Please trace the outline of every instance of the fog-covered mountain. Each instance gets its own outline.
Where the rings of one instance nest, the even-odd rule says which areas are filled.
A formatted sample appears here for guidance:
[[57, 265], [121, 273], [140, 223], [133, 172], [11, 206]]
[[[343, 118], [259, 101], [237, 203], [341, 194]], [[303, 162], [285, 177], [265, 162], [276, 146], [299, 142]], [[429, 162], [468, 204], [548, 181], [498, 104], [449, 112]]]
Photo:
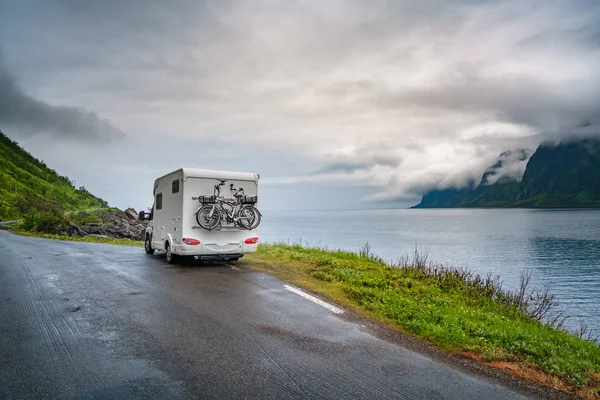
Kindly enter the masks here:
[[[559, 144], [542, 143], [531, 156], [524, 150], [503, 152], [496, 163], [488, 168], [477, 185], [472, 184], [464, 188], [449, 188], [432, 190], [424, 195], [421, 202], [413, 208], [493, 207], [587, 207], [600, 206], [600, 140], [592, 139], [563, 141]], [[524, 174], [522, 166], [526, 163]]]

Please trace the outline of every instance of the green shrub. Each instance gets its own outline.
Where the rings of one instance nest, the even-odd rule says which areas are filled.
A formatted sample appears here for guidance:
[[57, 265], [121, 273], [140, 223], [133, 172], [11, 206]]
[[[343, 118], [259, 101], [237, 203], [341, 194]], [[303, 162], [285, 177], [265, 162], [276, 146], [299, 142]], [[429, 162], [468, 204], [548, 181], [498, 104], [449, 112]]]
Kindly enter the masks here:
[[23, 229], [27, 231], [37, 231], [37, 229], [39, 222], [39, 213], [38, 211], [34, 209], [27, 213], [24, 217], [22, 225]]
[[55, 208], [48, 211], [40, 212], [34, 209], [25, 215], [22, 227], [27, 231], [45, 233], [56, 233], [64, 230], [67, 224], [65, 219], [61, 212]]
[[101, 223], [102, 221], [102, 220], [99, 216], [95, 215], [88, 215], [84, 220], [84, 224], [97, 223]]

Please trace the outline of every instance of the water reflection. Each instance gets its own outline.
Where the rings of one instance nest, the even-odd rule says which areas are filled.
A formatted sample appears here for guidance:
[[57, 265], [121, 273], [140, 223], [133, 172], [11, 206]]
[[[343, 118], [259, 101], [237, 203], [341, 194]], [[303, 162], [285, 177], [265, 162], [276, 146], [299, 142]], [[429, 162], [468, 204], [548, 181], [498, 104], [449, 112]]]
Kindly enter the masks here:
[[600, 334], [600, 323], [597, 318], [600, 314], [600, 241], [592, 239], [578, 239], [551, 237], [534, 237], [529, 240], [536, 273], [535, 277], [537, 281], [546, 283], [557, 296], [561, 308], [570, 318], [566, 325], [572, 329], [578, 329], [581, 323], [585, 322], [593, 328], [596, 334]]
[[600, 272], [600, 241], [587, 239], [578, 239], [547, 237], [534, 237], [529, 240], [531, 250], [531, 254], [535, 260], [536, 267], [545, 273], [549, 273], [557, 269], [572, 275], [596, 273]]

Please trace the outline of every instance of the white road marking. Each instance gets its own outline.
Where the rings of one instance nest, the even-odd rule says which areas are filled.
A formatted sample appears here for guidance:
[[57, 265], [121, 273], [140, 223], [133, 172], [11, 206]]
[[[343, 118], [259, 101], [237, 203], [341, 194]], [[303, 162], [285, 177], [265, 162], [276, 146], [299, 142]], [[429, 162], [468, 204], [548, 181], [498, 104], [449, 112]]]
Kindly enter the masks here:
[[299, 295], [321, 306], [326, 308], [336, 314], [343, 314], [344, 310], [341, 309], [323, 301], [298, 289], [295, 288], [288, 285], [283, 285], [286, 289]]
[[241, 270], [239, 268], [235, 266], [231, 266], [231, 269], [238, 271]]

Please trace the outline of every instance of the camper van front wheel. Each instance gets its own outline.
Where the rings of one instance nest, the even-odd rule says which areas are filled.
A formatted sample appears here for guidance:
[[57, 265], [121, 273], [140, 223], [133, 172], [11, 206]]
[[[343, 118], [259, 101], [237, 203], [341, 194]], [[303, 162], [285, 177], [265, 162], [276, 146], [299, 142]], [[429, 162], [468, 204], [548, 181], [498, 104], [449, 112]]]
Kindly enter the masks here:
[[145, 252], [148, 254], [154, 254], [154, 250], [152, 247], [151, 243], [151, 239], [150, 235], [146, 235], [144, 247], [145, 247]]

